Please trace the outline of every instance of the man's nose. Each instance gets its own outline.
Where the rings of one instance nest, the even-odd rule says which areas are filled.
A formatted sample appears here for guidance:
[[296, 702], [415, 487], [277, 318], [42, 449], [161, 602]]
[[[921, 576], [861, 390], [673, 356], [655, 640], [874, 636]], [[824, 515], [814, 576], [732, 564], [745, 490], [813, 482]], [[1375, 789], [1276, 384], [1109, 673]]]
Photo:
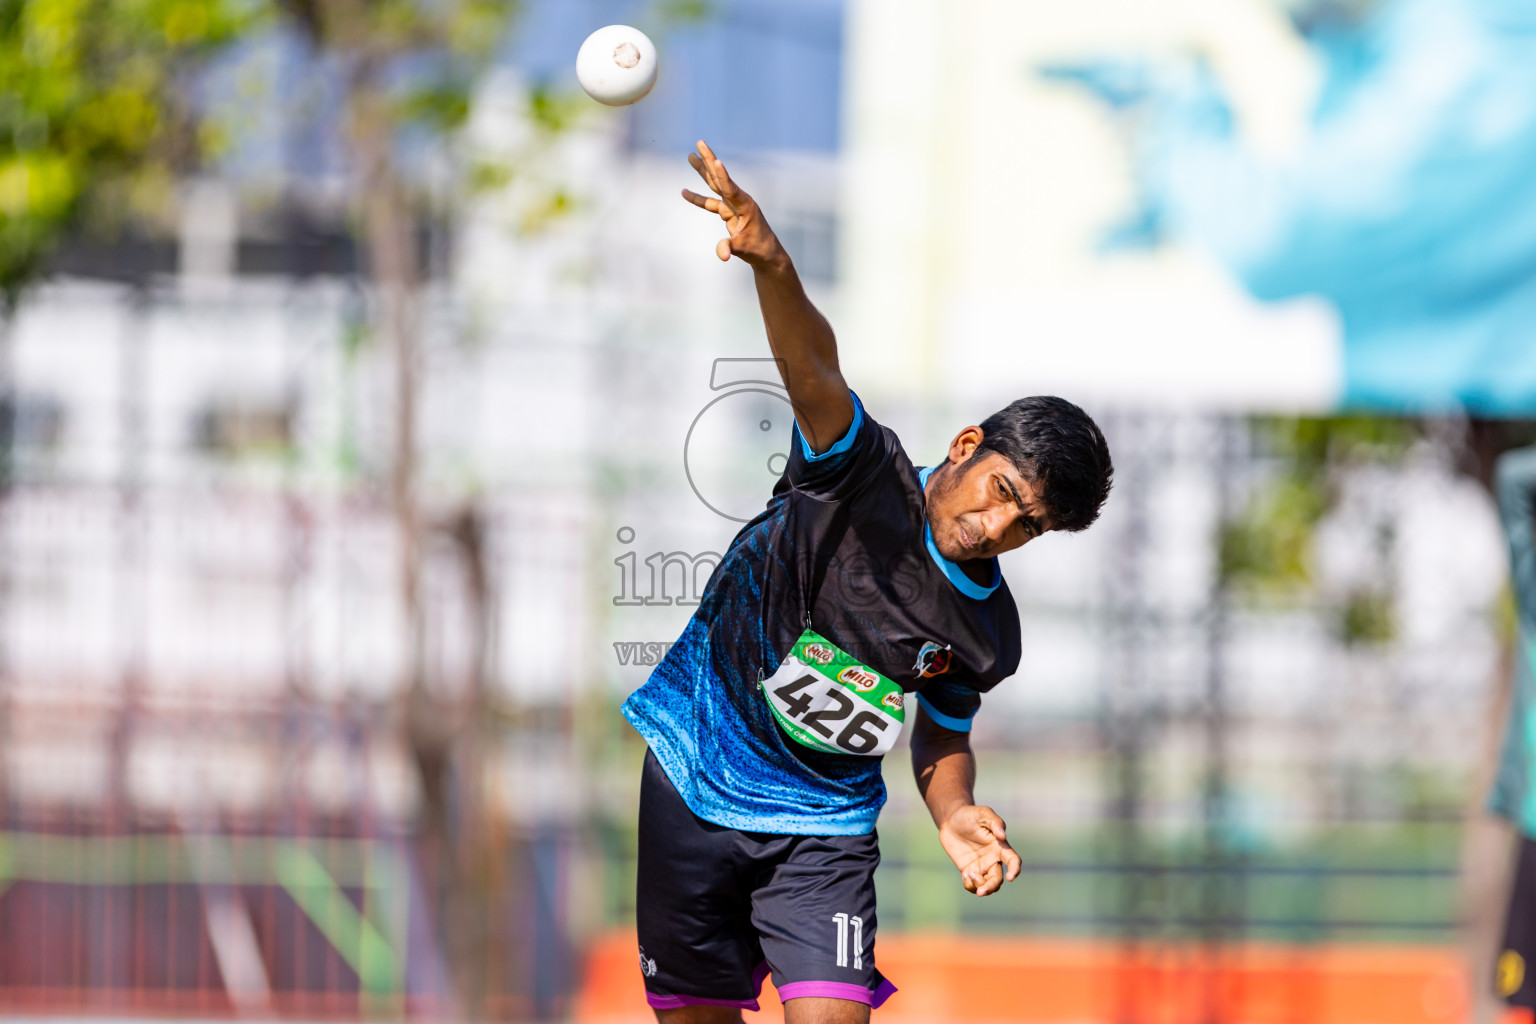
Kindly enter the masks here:
[[1002, 541], [1019, 516], [1017, 509], [992, 510], [984, 518], [984, 529], [989, 540], [995, 543]]

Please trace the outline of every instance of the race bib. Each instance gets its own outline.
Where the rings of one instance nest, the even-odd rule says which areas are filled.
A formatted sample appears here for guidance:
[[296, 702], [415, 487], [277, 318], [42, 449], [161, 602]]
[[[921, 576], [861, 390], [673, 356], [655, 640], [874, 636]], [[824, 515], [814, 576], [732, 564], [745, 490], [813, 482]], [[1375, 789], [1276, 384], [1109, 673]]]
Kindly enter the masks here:
[[880, 756], [892, 749], [904, 722], [904, 696], [899, 685], [857, 662], [826, 639], [808, 629], [800, 636], [775, 672], [760, 683], [778, 724], [796, 742], [820, 751], [865, 756]]

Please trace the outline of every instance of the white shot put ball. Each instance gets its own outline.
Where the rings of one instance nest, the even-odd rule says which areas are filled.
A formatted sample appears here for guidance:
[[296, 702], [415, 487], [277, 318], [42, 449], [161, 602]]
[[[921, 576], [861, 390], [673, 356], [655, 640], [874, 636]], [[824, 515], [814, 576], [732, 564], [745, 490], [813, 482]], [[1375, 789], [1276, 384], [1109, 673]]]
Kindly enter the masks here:
[[611, 25], [594, 31], [580, 47], [576, 60], [577, 77], [582, 87], [592, 98], [605, 105], [618, 106], [632, 104], [647, 95], [657, 79], [658, 63], [655, 47], [644, 33], [632, 27], [621, 25]]

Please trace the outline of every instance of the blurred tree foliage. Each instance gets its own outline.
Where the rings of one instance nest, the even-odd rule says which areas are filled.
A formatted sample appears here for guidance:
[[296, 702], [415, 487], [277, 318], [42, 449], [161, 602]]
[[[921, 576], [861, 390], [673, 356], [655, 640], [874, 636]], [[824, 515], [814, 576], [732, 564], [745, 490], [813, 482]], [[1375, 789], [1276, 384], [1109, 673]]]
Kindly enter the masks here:
[[[1263, 452], [1276, 462], [1278, 472], [1221, 531], [1218, 564], [1224, 582], [1250, 597], [1294, 599], [1314, 588], [1314, 543], [1318, 524], [1337, 504], [1344, 475], [1367, 465], [1396, 466], [1425, 435], [1423, 423], [1407, 418], [1356, 414], [1324, 417], [1269, 417], [1256, 420], [1253, 433]], [[1368, 586], [1351, 590], [1332, 610], [1337, 635], [1347, 645], [1386, 643], [1395, 634], [1395, 603], [1389, 580], [1377, 580]], [[1393, 541], [1389, 530], [1378, 531], [1378, 544], [1386, 549]]]
[[[1318, 525], [1337, 507], [1343, 481], [1351, 473], [1370, 466], [1398, 467], [1413, 446], [1425, 443], [1440, 445], [1457, 472], [1492, 493], [1494, 467], [1501, 452], [1536, 442], [1536, 421], [1473, 419], [1454, 421], [1357, 414], [1326, 417], [1265, 417], [1253, 421], [1253, 435], [1261, 453], [1273, 460], [1277, 473], [1253, 494], [1244, 509], [1222, 528], [1218, 561], [1223, 581], [1251, 599], [1292, 601], [1314, 590], [1314, 540]], [[1386, 572], [1381, 577], [1338, 598], [1330, 609], [1338, 637], [1348, 645], [1384, 644], [1396, 633], [1395, 595]], [[1384, 563], [1394, 539], [1390, 523], [1381, 523], [1375, 532], [1377, 555]], [[1513, 615], [1511, 604], [1492, 609], [1498, 623]], [[1500, 634], [1514, 635], [1506, 622]]]
[[[198, 109], [199, 68], [222, 49], [259, 31], [294, 34], [308, 46], [311, 67], [340, 99], [338, 116], [327, 112], [323, 132], [344, 140], [348, 226], [358, 240], [367, 294], [366, 322], [344, 340], [355, 345], [372, 335], [388, 346], [394, 366], [393, 441], [389, 488], [399, 539], [399, 571], [406, 650], [399, 708], [402, 729], [421, 782], [420, 839], [434, 871], [434, 923], [457, 999], [454, 1016], [485, 1018], [494, 946], [505, 939], [488, 921], [508, 865], [503, 830], [484, 788], [503, 738], [492, 695], [493, 579], [483, 516], [473, 495], [452, 508], [427, 507], [418, 491], [418, 398], [422, 373], [423, 224], [433, 212], [430, 183], [411, 171], [409, 154], [442, 153], [468, 121], [475, 88], [496, 61], [522, 6], [519, 0], [0, 0], [0, 392], [5, 386], [4, 326], [23, 289], [41, 271], [56, 244], [86, 225], [171, 209], [177, 181], [219, 152], [221, 127], [212, 112]], [[473, 674], [461, 685], [433, 685], [426, 655], [422, 551], [431, 532], [450, 540], [465, 564]], [[593, 106], [584, 99], [537, 86], [528, 94], [528, 120], [545, 141], [565, 131]], [[501, 161], [470, 164], [451, 188], [467, 192], [507, 185], [514, 168]], [[708, 0], [660, 0], [640, 22], [655, 27], [707, 16]], [[574, 200], [557, 187], [529, 220], [538, 227], [569, 212]], [[282, 103], [278, 90], [259, 102]]]
[[0, 299], [10, 309], [58, 240], [92, 215], [109, 220], [149, 207], [176, 177], [198, 164], [207, 138], [200, 133], [189, 99], [191, 73], [198, 62], [251, 28], [263, 15], [262, 6], [248, 0], [0, 0]]

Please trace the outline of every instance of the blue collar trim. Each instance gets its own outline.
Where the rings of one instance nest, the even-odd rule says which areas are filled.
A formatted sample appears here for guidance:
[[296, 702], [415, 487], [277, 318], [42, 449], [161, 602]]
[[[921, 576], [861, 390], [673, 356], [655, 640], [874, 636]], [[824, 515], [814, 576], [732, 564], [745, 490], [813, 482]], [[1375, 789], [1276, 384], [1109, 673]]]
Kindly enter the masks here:
[[[974, 581], [955, 563], [944, 557], [937, 548], [925, 515], [924, 530], [925, 545], [931, 557], [951, 583], [966, 596], [976, 600], [984, 600], [994, 592], [1002, 581], [1001, 572], [996, 558], [990, 559], [993, 570], [993, 580], [990, 586], [982, 586]], [[925, 489], [928, 478], [936, 467], [926, 467], [919, 472], [920, 487]]]

